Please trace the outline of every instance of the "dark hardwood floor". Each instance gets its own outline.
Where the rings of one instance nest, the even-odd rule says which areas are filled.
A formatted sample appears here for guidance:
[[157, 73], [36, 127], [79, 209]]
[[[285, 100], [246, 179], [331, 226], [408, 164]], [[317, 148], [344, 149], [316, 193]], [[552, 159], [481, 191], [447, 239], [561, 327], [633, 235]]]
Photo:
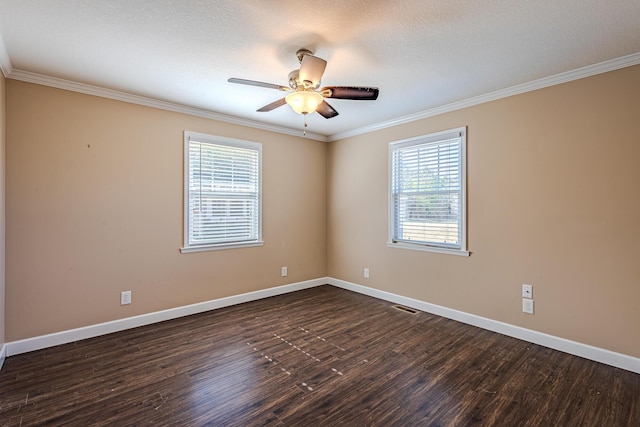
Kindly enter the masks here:
[[393, 308], [391, 303], [329, 286], [323, 286], [7, 358], [0, 374], [0, 426], [64, 425], [77, 426], [418, 426], [640, 426], [640, 379], [639, 375], [422, 312], [413, 315]]

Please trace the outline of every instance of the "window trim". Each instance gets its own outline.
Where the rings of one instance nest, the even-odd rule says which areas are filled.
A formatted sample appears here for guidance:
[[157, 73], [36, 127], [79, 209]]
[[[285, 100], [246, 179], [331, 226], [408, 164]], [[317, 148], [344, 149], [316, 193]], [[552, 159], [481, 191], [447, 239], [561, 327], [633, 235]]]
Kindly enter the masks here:
[[[466, 136], [467, 131], [466, 126], [390, 142], [388, 149], [388, 206], [389, 212], [388, 235], [387, 247], [392, 248], [413, 250], [455, 255], [462, 256], [469, 256], [470, 254], [467, 249], [467, 211]], [[461, 201], [461, 209], [460, 228], [461, 226], [460, 249], [452, 248], [424, 243], [409, 243], [405, 241], [400, 242], [394, 241], [393, 233], [395, 220], [395, 213], [393, 201], [393, 150], [398, 148], [441, 141], [455, 136], [461, 137], [461, 193], [460, 197]]]
[[[228, 249], [263, 246], [264, 242], [262, 238], [262, 213], [263, 209], [262, 202], [262, 144], [260, 143], [206, 134], [189, 131], [184, 130], [184, 135], [183, 154], [184, 158], [183, 183], [183, 246], [180, 250], [181, 253], [187, 253]], [[189, 171], [190, 165], [189, 144], [192, 140], [197, 142], [228, 146], [254, 150], [258, 151], [258, 234], [256, 240], [249, 241], [193, 245], [189, 245]]]

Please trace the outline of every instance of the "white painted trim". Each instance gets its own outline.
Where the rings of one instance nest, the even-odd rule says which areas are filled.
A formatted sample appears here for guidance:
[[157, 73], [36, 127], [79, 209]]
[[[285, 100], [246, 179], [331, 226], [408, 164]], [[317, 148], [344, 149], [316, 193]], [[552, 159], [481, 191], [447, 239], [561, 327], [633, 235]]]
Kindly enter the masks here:
[[[263, 168], [263, 160], [262, 143], [194, 132], [185, 130], [184, 135], [183, 155], [184, 159], [184, 175], [183, 180], [184, 184], [183, 217], [183, 246], [179, 251], [184, 254], [195, 252], [262, 246], [265, 244], [262, 239], [263, 199], [263, 188], [262, 184]], [[191, 195], [190, 184], [191, 165], [190, 150], [190, 144], [193, 143], [238, 148], [248, 150], [257, 153], [257, 169], [258, 173], [257, 190], [257, 200], [258, 204], [257, 219], [257, 235], [255, 240], [238, 242], [228, 242], [215, 244], [211, 243], [210, 244], [190, 245], [190, 226], [191, 222], [190, 209], [190, 199]]]
[[320, 278], [242, 294], [169, 309], [84, 327], [6, 343], [6, 353], [8, 357], [15, 355], [63, 344], [142, 326], [221, 308], [309, 288], [329, 283], [327, 278]]
[[470, 256], [470, 252], [465, 250], [452, 249], [418, 244], [413, 244], [401, 242], [387, 242], [386, 246], [390, 248], [429, 252], [468, 257]]
[[495, 332], [554, 349], [640, 374], [640, 358], [630, 356], [501, 322], [411, 298], [371, 288], [331, 277], [320, 278], [194, 304], [90, 326], [7, 343], [0, 350], [0, 358], [6, 357], [124, 330], [256, 300], [327, 284], [444, 317]]
[[504, 98], [540, 89], [589, 77], [611, 71], [640, 64], [640, 52], [572, 70], [518, 85], [477, 96], [401, 117], [352, 130], [335, 134], [328, 137], [328, 141], [334, 141], [416, 121], [426, 118]]
[[[419, 120], [441, 114], [512, 96], [588, 77], [623, 68], [640, 64], [640, 52], [558, 74], [452, 103], [390, 120], [328, 136], [307, 132], [307, 138], [324, 142], [334, 141], [375, 131]], [[233, 124], [296, 136], [300, 136], [299, 129], [288, 128], [222, 114], [207, 110], [169, 102], [57, 78], [20, 70], [13, 69], [8, 55], [3, 43], [0, 47], [0, 66], [6, 78], [18, 80], [131, 103], [211, 119]]]
[[[237, 125], [301, 137], [300, 129], [293, 129], [269, 124], [218, 113], [208, 110], [127, 93], [119, 91], [53, 77], [25, 71], [13, 69], [4, 76], [12, 79], [56, 88], [135, 104], [214, 120]], [[326, 142], [328, 137], [307, 131], [306, 138]]]
[[[388, 147], [388, 237], [387, 248], [404, 249], [455, 255], [468, 257], [470, 254], [467, 250], [467, 199], [466, 148], [467, 142], [466, 137], [467, 131], [466, 126], [456, 128], [418, 136], [396, 141], [389, 142]], [[460, 248], [423, 244], [416, 242], [394, 241], [394, 225], [396, 221], [395, 215], [393, 191], [394, 163], [394, 151], [408, 147], [435, 143], [456, 138], [460, 138], [460, 172], [459, 179], [461, 184], [460, 188], [461, 204], [462, 208], [460, 217], [461, 231]]]
[[7, 345], [5, 342], [0, 349], [0, 369], [2, 369], [7, 353]]
[[371, 288], [357, 284], [333, 278], [328, 278], [328, 283], [334, 286], [419, 310], [454, 320], [512, 337], [554, 349], [640, 374], [640, 359], [627, 355], [573, 341], [509, 324], [460, 311], [411, 298]]
[[247, 248], [252, 247], [259, 247], [264, 245], [264, 241], [259, 240], [254, 242], [246, 243], [231, 243], [216, 245], [205, 245], [185, 247], [180, 248], [180, 252], [183, 254], [200, 252], [221, 250], [232, 249]]
[[11, 74], [13, 69], [12, 64], [2, 37], [0, 34], [0, 68], [4, 76], [7, 77]]

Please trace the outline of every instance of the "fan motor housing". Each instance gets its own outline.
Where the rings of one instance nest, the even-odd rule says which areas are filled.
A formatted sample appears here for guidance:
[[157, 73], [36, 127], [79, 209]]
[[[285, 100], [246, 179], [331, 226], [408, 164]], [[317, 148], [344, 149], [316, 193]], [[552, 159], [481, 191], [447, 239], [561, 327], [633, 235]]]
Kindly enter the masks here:
[[299, 68], [290, 72], [288, 76], [289, 80], [289, 86], [295, 90], [300, 87], [304, 88], [305, 90], [312, 89], [316, 89], [321, 85], [319, 80], [315, 86], [312, 81], [301, 81], [299, 75]]
[[298, 87], [299, 83], [299, 68], [295, 70], [291, 71], [288, 76], [289, 80], [289, 86], [294, 90]]

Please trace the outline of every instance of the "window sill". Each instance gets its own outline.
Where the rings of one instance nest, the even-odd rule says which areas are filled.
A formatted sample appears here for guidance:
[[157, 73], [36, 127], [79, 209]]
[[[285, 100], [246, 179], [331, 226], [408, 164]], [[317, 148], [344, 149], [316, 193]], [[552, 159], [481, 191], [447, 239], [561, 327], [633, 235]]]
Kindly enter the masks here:
[[421, 251], [439, 253], [443, 254], [447, 254], [466, 257], [470, 256], [470, 252], [463, 250], [443, 248], [424, 245], [416, 244], [401, 243], [387, 242], [387, 247], [398, 249], [403, 249]]
[[180, 248], [180, 253], [187, 253], [209, 251], [240, 248], [253, 247], [263, 246], [265, 242], [261, 241], [254, 241], [250, 242], [244, 242], [223, 244], [209, 245], [203, 245], [187, 247]]

